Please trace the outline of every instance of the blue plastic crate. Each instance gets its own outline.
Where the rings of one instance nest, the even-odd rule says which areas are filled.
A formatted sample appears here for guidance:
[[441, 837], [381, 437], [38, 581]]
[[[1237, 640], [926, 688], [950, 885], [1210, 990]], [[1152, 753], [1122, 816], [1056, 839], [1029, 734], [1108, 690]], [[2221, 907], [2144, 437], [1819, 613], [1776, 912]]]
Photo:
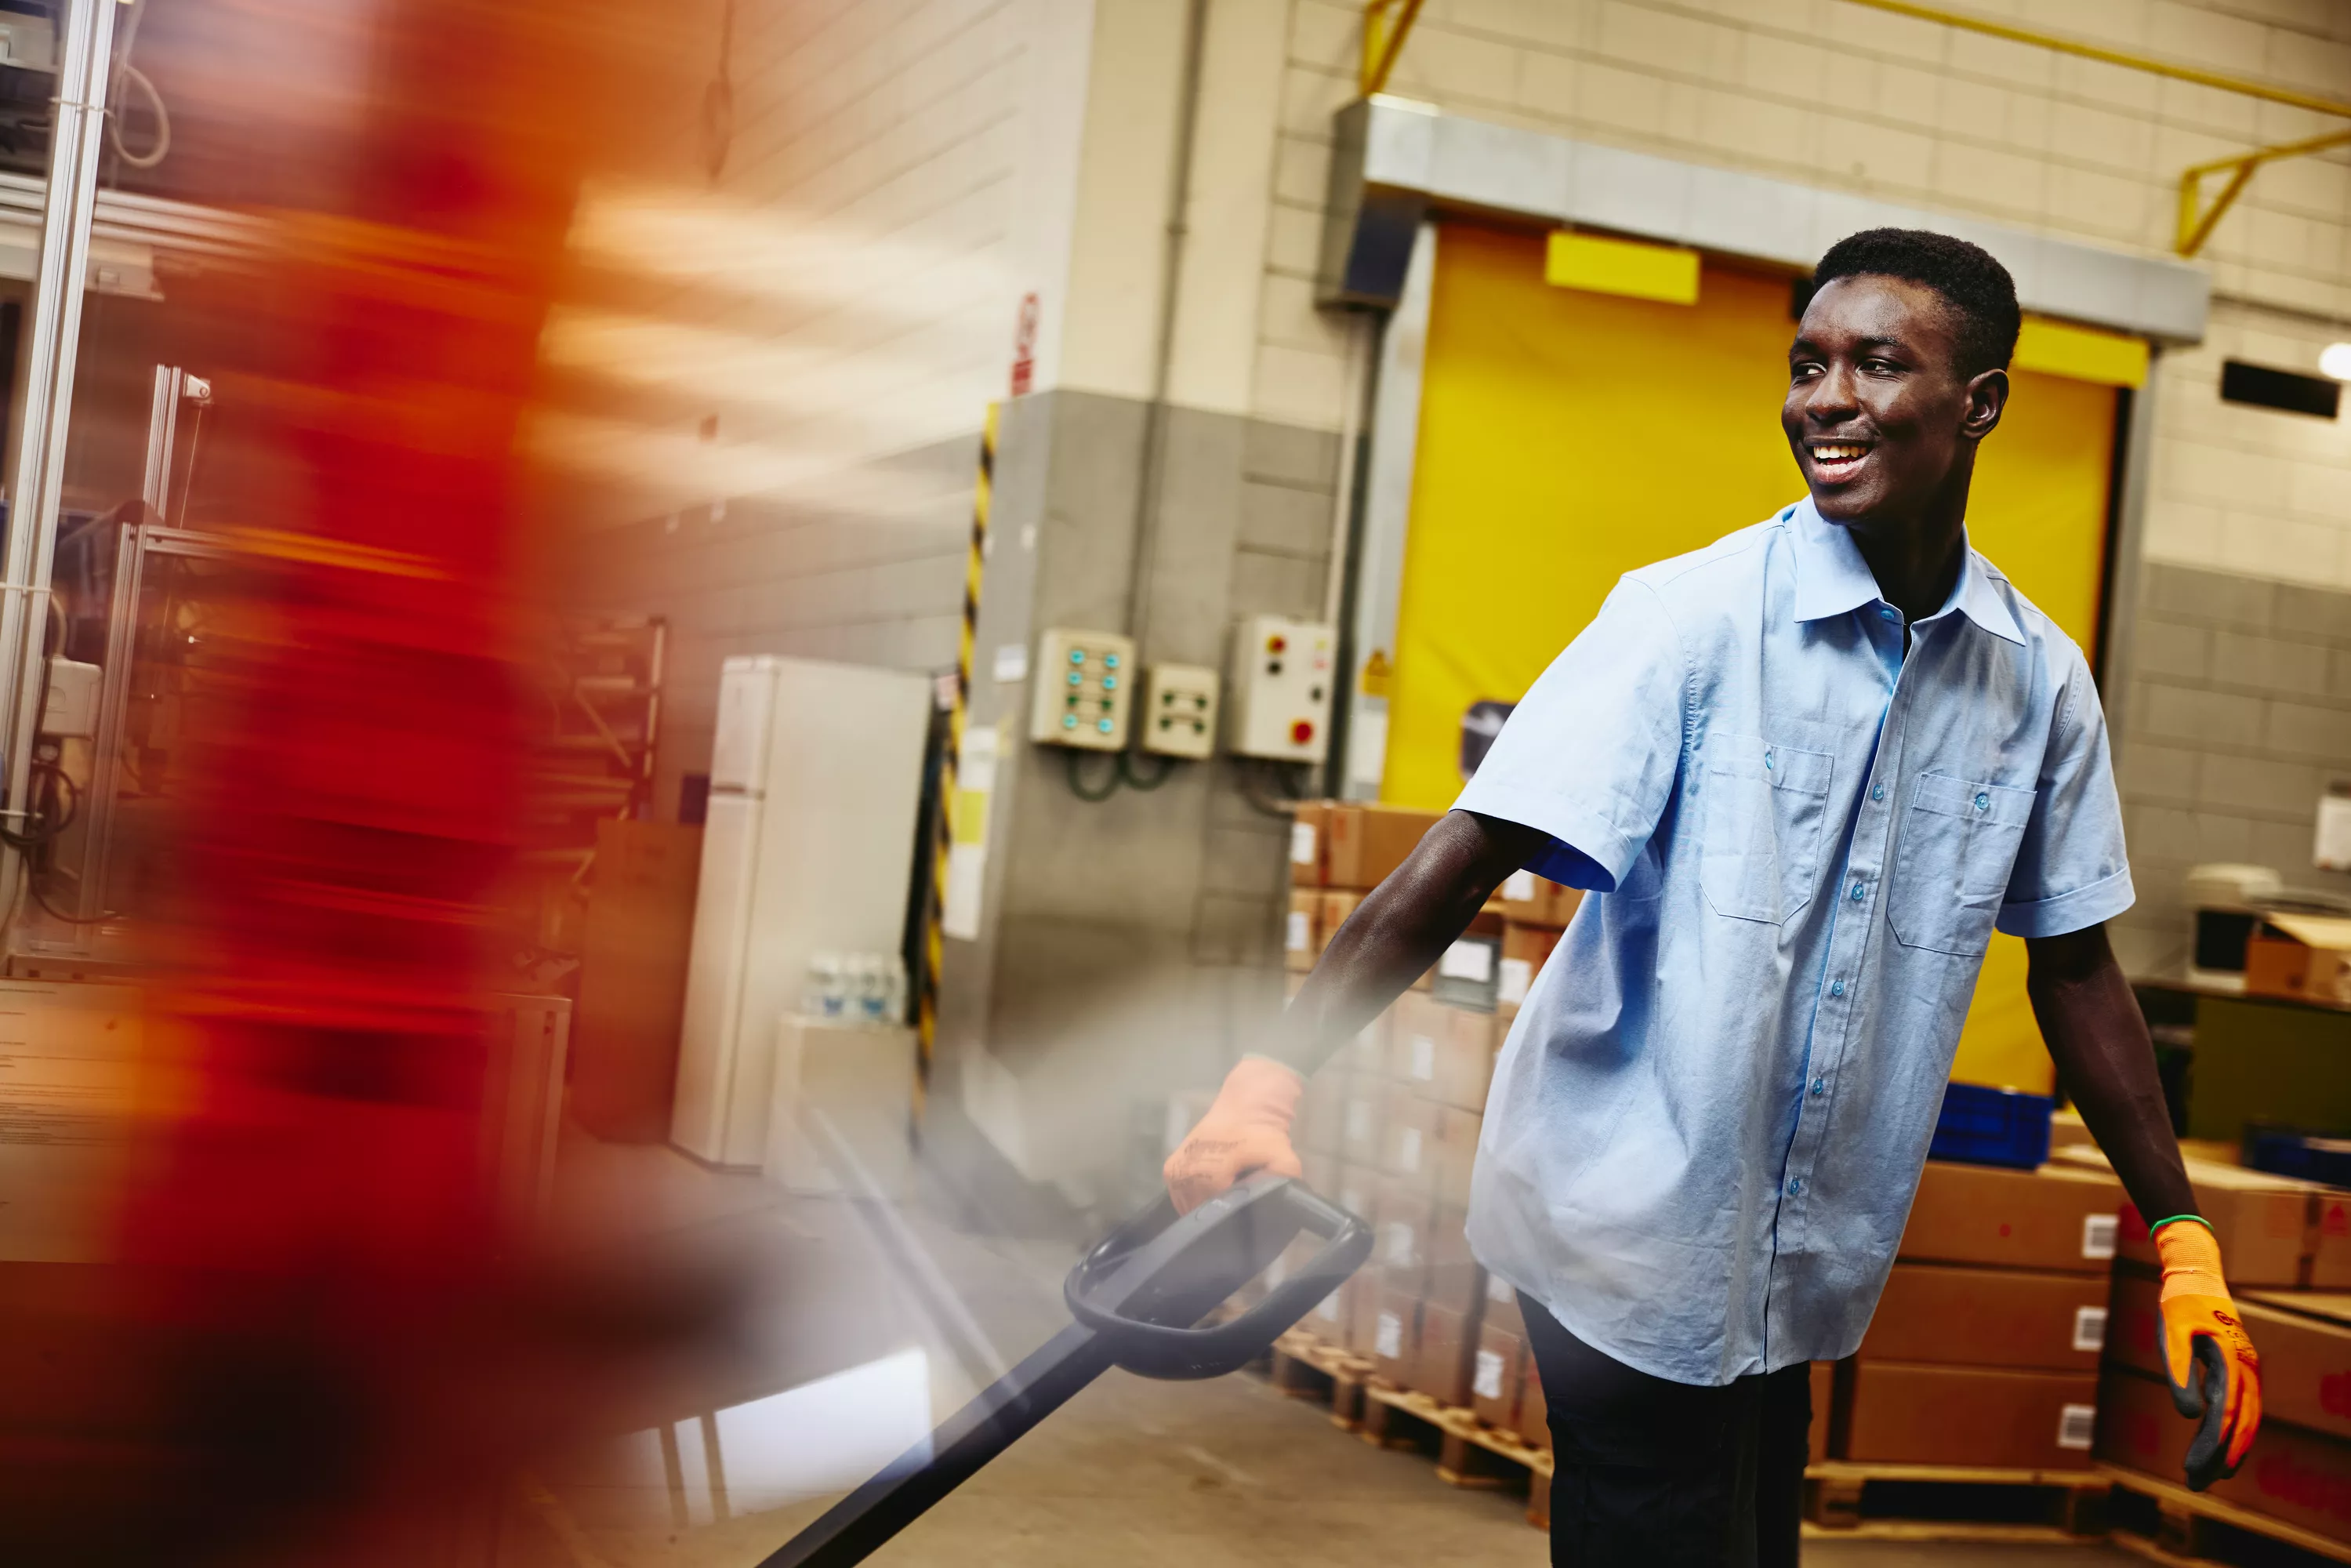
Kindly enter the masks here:
[[2249, 1128], [2244, 1160], [2250, 1168], [2340, 1187], [2351, 1187], [2351, 1138], [2329, 1137], [2283, 1130]]
[[2030, 1168], [2046, 1162], [2051, 1145], [2051, 1123], [2055, 1101], [2050, 1096], [1952, 1082], [1948, 1087], [1928, 1155], [1935, 1159]]

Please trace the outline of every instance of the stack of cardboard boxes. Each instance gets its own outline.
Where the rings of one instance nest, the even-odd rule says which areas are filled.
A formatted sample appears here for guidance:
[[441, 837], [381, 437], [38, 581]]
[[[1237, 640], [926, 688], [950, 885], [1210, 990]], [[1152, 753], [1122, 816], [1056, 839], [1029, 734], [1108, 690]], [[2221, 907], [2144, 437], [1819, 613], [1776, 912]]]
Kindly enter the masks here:
[[2100, 1350], [2106, 1330], [2108, 1281], [2123, 1193], [2110, 1173], [2054, 1164], [2030, 1170], [1929, 1160], [1892, 1272], [1859, 1353], [1843, 1368], [1829, 1427], [1830, 1454], [1855, 1462], [2028, 1470], [2082, 1469], [2092, 1465]]
[[[2261, 1355], [2265, 1413], [2256, 1447], [2236, 1477], [2214, 1483], [2210, 1497], [2337, 1542], [2351, 1542], [2351, 1295], [2310, 1286], [2340, 1281], [2351, 1265], [2351, 1239], [2329, 1230], [2325, 1218], [2346, 1201], [2342, 1191], [2193, 1158], [2187, 1163], [2200, 1212], [2212, 1222], [2240, 1312]], [[2181, 1465], [2195, 1426], [2176, 1415], [2164, 1372], [2157, 1304], [2160, 1287], [2157, 1254], [2139, 1215], [2126, 1207], [2123, 1213], [2099, 1401], [2098, 1457], [2139, 1475], [2141, 1490], [2158, 1491], [2181, 1484]]]
[[[1309, 1184], [1375, 1226], [1373, 1260], [1305, 1321], [1308, 1331], [1374, 1361], [1377, 1375], [1540, 1442], [1547, 1441], [1539, 1391], [1531, 1396], [1516, 1301], [1473, 1261], [1464, 1236], [1469, 1184], [1493, 1063], [1507, 1029], [1579, 895], [1524, 873], [1513, 877], [1440, 964], [1310, 1080], [1295, 1131]], [[1337, 802], [1301, 806], [1292, 841], [1292, 896], [1286, 958], [1294, 972], [1307, 971], [1366, 893], [1406, 858], [1439, 814]]]

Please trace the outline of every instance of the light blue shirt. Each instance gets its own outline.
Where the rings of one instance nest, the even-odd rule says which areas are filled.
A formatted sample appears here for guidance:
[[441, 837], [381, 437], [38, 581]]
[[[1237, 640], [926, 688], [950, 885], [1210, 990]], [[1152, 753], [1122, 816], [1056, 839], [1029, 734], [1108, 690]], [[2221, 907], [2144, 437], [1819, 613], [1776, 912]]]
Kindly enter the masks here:
[[1590, 1344], [1645, 1372], [1702, 1385], [1856, 1350], [1896, 1252], [1991, 932], [2052, 936], [2110, 919], [2134, 900], [2100, 703], [2080, 650], [1984, 559], [1970, 549], [1949, 602], [1905, 632], [1855, 543], [1805, 501], [1700, 551], [1630, 572], [1517, 707], [1456, 807], [1540, 829], [1554, 840], [1531, 869], [1591, 891], [1530, 993], [1497, 1062], [1474, 1174], [1468, 1232], [1475, 1255]]

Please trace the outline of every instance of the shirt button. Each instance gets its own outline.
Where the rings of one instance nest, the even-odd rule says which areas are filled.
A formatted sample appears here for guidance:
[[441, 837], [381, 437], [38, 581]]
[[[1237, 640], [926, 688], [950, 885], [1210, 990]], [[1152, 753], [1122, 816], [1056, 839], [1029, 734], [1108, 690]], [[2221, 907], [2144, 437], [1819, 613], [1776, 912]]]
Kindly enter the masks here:
[[1898, 620], [1898, 613], [1896, 610], [1891, 607], [1882, 607], [1879, 612], [1882, 618], [1889, 622]]
[[1861, 901], [1865, 896], [1865, 886], [1861, 882], [1856, 882], [1852, 885], [1850, 896], [1855, 901]]
[[1803, 1189], [1803, 1183], [1802, 1177], [1791, 1177], [1787, 1184], [1787, 1191], [1790, 1196], [1801, 1196]]
[[1973, 803], [1977, 810], [1981, 811], [1987, 810], [1990, 803], [1988, 793], [1979, 792], [1974, 798]]
[[1774, 757], [1772, 751], [1767, 749], [1763, 759], [1768, 770], [1774, 768]]
[[1844, 983], [1840, 979], [1832, 983], [1831, 993], [1834, 997], [1844, 997], [1846, 988]]
[[1885, 796], [1885, 789], [1882, 783], [1873, 785], [1871, 791], [1871, 799], [1875, 801], [1882, 801]]
[[1813, 1097], [1818, 1098], [1823, 1096], [1825, 1092], [1825, 1078], [1814, 1078], [1810, 1086], [1810, 1092]]

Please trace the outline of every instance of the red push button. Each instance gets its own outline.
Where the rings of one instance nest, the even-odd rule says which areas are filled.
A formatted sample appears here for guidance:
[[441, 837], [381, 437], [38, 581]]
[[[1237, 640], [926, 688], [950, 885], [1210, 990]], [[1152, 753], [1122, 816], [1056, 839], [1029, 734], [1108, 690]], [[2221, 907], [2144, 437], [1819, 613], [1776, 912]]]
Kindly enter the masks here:
[[1274, 635], [1268, 638], [1267, 648], [1270, 653], [1279, 654], [1286, 650], [1286, 639], [1279, 635]]
[[1311, 741], [1314, 734], [1314, 726], [1310, 720], [1300, 719], [1294, 722], [1290, 727], [1290, 735], [1294, 744], [1303, 745]]

